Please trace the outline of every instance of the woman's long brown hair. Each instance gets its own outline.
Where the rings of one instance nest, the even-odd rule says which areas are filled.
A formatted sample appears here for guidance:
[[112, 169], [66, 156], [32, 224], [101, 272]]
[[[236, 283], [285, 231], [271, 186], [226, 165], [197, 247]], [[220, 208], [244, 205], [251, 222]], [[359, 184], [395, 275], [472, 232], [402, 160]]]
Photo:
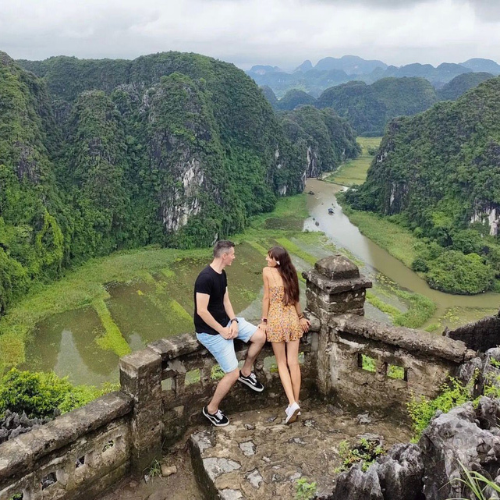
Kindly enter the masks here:
[[299, 288], [297, 272], [288, 253], [283, 247], [275, 246], [269, 250], [268, 255], [280, 263], [276, 267], [283, 281], [284, 291], [284, 305], [293, 305], [299, 301]]

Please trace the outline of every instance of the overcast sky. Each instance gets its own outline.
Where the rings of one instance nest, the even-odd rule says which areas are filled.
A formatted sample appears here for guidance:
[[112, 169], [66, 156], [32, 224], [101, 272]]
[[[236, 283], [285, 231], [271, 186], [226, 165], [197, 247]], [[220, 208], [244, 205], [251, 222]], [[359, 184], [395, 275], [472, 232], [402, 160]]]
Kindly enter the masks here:
[[255, 64], [270, 64], [290, 69], [309, 59], [315, 64], [322, 57], [352, 54], [368, 59], [379, 59], [389, 64], [461, 62], [473, 57], [490, 58], [500, 63], [500, 0], [80, 0], [0, 0], [0, 49], [12, 57], [36, 60], [58, 55], [76, 56], [80, 58], [134, 58], [141, 55], [170, 50], [196, 52], [231, 62], [245, 69]]

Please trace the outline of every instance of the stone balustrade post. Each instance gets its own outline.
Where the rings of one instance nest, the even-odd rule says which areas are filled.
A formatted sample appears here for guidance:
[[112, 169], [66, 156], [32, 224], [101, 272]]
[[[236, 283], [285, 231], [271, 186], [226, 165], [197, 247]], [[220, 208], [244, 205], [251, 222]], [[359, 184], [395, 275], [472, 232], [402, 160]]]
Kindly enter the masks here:
[[147, 348], [120, 358], [120, 376], [121, 390], [132, 398], [134, 403], [131, 425], [132, 444], [131, 467], [132, 474], [138, 476], [144, 474], [155, 459], [159, 460], [162, 456], [162, 414], [163, 416], [161, 383], [162, 365], [161, 356], [150, 348]]
[[331, 355], [331, 344], [336, 340], [330, 335], [335, 335], [329, 326], [332, 322], [333, 317], [346, 314], [364, 315], [364, 304], [366, 296], [366, 289], [372, 287], [372, 282], [361, 275], [357, 266], [351, 261], [339, 253], [322, 259], [315, 263], [315, 268], [303, 273], [306, 283], [307, 310], [320, 320], [320, 328], [317, 367], [318, 378], [317, 382], [319, 391], [323, 395], [327, 395], [330, 387], [330, 365], [335, 362]]

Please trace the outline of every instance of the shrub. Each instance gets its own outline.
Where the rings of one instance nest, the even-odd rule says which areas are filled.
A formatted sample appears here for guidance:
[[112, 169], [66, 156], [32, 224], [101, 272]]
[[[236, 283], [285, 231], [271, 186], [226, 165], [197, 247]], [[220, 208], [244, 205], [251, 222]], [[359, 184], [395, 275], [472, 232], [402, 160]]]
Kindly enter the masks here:
[[56, 409], [63, 413], [73, 410], [86, 404], [100, 396], [117, 388], [117, 384], [104, 384], [102, 388], [91, 386], [73, 386], [66, 378], [60, 378], [53, 372], [48, 373], [38, 372], [20, 371], [14, 368], [5, 375], [0, 384], [0, 416], [7, 410], [21, 414], [25, 412], [29, 418], [52, 418]]
[[66, 395], [71, 390], [71, 385], [67, 379], [61, 379], [53, 373], [37, 373], [12, 369], [3, 377], [0, 389], [0, 414], [4, 413], [7, 409], [20, 414], [25, 411], [29, 418], [48, 418], [53, 417], [54, 411], [63, 401]]
[[418, 257], [413, 261], [411, 266], [413, 271], [418, 272], [427, 272], [429, 269], [427, 263], [423, 259]]
[[316, 492], [316, 482], [309, 483], [306, 478], [299, 478], [296, 482], [296, 491], [295, 500], [310, 500], [315, 498]]
[[494, 271], [490, 266], [484, 263], [480, 256], [474, 253], [466, 255], [454, 250], [445, 252], [433, 261], [429, 262], [429, 271], [427, 275], [427, 281], [431, 287], [445, 292], [459, 294], [475, 294], [483, 292], [491, 288], [494, 277]]
[[452, 241], [453, 249], [460, 251], [465, 254], [475, 253], [479, 254], [484, 246], [484, 242], [482, 237], [477, 231], [470, 229], [455, 232], [452, 236]]
[[415, 434], [411, 442], [417, 442], [425, 428], [427, 427], [437, 411], [447, 412], [453, 408], [470, 400], [475, 381], [474, 377], [465, 387], [461, 382], [450, 376], [450, 381], [441, 386], [441, 394], [433, 400], [429, 400], [423, 396], [417, 399], [412, 395], [410, 402], [407, 405], [409, 414], [412, 420], [412, 426]]
[[381, 446], [379, 441], [370, 439], [361, 438], [360, 441], [351, 448], [347, 440], [341, 441], [339, 448], [339, 454], [342, 461], [341, 466], [335, 470], [336, 472], [340, 472], [348, 470], [356, 463], [361, 462], [361, 470], [366, 471], [371, 464], [375, 461], [378, 456], [385, 454], [386, 450]]

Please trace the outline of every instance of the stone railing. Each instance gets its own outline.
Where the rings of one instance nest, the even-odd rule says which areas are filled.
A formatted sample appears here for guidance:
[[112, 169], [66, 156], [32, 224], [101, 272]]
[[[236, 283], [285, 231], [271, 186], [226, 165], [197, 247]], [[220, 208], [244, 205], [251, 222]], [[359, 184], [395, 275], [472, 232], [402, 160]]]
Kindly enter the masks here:
[[453, 330], [445, 330], [443, 335], [449, 338], [462, 341], [470, 348], [481, 352], [485, 352], [489, 349], [494, 348], [500, 345], [500, 312], [495, 315], [484, 318], [476, 322], [466, 324]]
[[21, 500], [75, 498], [84, 491], [86, 498], [93, 498], [128, 473], [130, 465], [132, 400], [120, 391], [106, 395], [81, 408], [68, 413], [43, 426], [0, 445], [0, 500]]
[[[96, 497], [117, 480], [128, 474], [140, 475], [193, 424], [202, 423], [201, 408], [210, 399], [220, 374], [214, 360], [191, 334], [154, 341], [145, 349], [123, 357], [120, 361], [121, 391], [104, 396], [83, 408], [71, 412], [42, 427], [0, 445], [0, 500], [48, 500]], [[312, 321], [312, 332], [304, 337], [301, 346], [303, 389], [301, 397], [320, 396], [326, 401], [390, 414], [401, 418], [410, 394], [434, 397], [449, 375], [454, 375], [461, 364], [475, 355], [463, 342], [412, 329], [392, 327], [363, 318], [366, 290], [372, 283], [360, 275], [357, 267], [345, 257], [336, 255], [320, 260], [313, 269], [303, 274], [306, 279], [307, 313]], [[284, 403], [284, 394], [275, 365], [270, 345], [265, 345], [254, 370], [267, 388], [263, 393], [258, 394], [238, 384], [223, 401], [227, 414]], [[246, 345], [235, 343], [239, 360], [246, 355]]]
[[318, 389], [322, 395], [344, 405], [405, 418], [408, 414], [406, 405], [412, 396], [436, 397], [443, 383], [447, 381], [450, 375], [456, 375], [461, 364], [476, 356], [476, 352], [469, 349], [465, 343], [419, 330], [390, 326], [363, 318], [366, 289], [372, 286], [371, 282], [360, 276], [358, 268], [345, 257], [339, 255], [323, 259], [316, 263], [315, 269], [304, 273], [307, 284], [307, 308], [320, 319], [318, 370]]
[[[198, 343], [193, 335], [186, 334], [154, 342], [145, 349], [123, 357], [120, 361], [121, 391], [106, 395], [81, 408], [68, 413], [43, 426], [0, 445], [0, 500], [47, 500], [79, 498], [83, 493], [86, 499], [94, 498], [127, 474], [140, 475], [192, 424], [205, 422], [201, 414], [201, 407], [207, 403], [214, 391], [219, 372], [212, 356]], [[267, 389], [259, 395], [244, 386], [236, 385], [224, 401], [224, 409], [229, 413], [277, 404], [284, 396], [276, 369], [271, 347], [266, 345], [257, 360], [255, 371]], [[301, 360], [303, 379], [302, 397], [306, 398], [313, 395], [316, 379], [317, 335], [313, 332], [304, 337], [301, 346]], [[238, 360], [246, 355], [246, 344], [236, 342]], [[319, 329], [319, 324], [313, 324], [313, 329]]]

